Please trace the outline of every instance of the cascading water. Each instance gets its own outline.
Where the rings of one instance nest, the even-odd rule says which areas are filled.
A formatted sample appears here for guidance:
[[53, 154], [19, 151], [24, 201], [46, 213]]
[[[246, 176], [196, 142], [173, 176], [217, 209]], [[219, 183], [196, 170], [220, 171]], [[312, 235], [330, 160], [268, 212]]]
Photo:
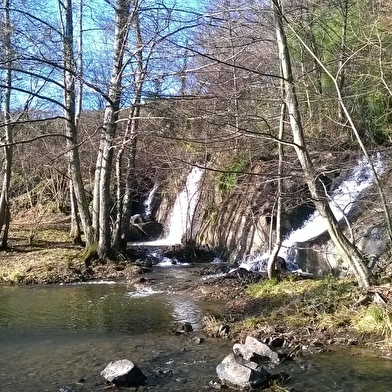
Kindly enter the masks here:
[[153, 205], [153, 202], [155, 194], [159, 186], [157, 183], [156, 183], [150, 191], [147, 198], [146, 199], [143, 203], [144, 208], [144, 212], [143, 214], [146, 219], [147, 219], [151, 218]]
[[188, 175], [184, 188], [177, 197], [175, 201], [168, 225], [168, 233], [166, 237], [162, 239], [145, 243], [145, 245], [160, 246], [164, 246], [180, 244], [184, 235], [192, 222], [193, 217], [200, 192], [199, 184], [206, 169], [194, 166]]
[[167, 244], [177, 244], [181, 243], [182, 238], [192, 221], [199, 195], [199, 185], [205, 170], [198, 167], [193, 167], [187, 178], [185, 186], [181, 193], [177, 196], [169, 222], [169, 233], [165, 240]]
[[[328, 196], [330, 200], [330, 205], [336, 219], [340, 221], [347, 216], [363, 191], [371, 186], [374, 182], [374, 177], [369, 163], [361, 159], [347, 178]], [[295, 244], [308, 241], [316, 238], [327, 231], [327, 222], [316, 210], [303, 224], [300, 228], [292, 232], [283, 240], [279, 256], [285, 259], [288, 269], [293, 270], [298, 269], [296, 258]], [[241, 262], [240, 267], [248, 270], [257, 271], [266, 271], [269, 256], [268, 252], [260, 255], [248, 256]], [[385, 170], [384, 164], [379, 153], [372, 161], [375, 170], [378, 175], [382, 175]]]

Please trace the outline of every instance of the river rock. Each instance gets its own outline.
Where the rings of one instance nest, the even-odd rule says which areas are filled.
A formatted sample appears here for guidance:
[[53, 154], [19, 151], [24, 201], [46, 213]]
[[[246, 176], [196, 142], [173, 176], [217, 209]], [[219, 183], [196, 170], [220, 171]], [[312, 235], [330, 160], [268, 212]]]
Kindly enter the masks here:
[[125, 359], [114, 361], [109, 363], [106, 367], [100, 374], [108, 381], [120, 387], [128, 387], [142, 385], [147, 378], [137, 366], [132, 361]]
[[232, 353], [223, 359], [223, 361], [216, 367], [217, 374], [222, 383], [223, 384], [235, 389], [246, 390], [259, 387], [268, 386], [271, 379], [271, 374], [254, 362], [246, 361], [242, 357], [237, 357]]
[[177, 322], [179, 323], [175, 323], [172, 329], [172, 331], [176, 334], [190, 333], [193, 332], [193, 327], [191, 323], [189, 322]]
[[279, 358], [278, 354], [274, 351], [267, 345], [259, 341], [255, 337], [248, 336], [246, 339], [244, 344], [237, 343], [233, 345], [233, 351], [235, 355], [238, 355], [245, 359], [245, 360], [250, 361], [256, 360], [256, 363], [258, 358], [268, 358], [271, 362], [275, 363], [279, 363]]

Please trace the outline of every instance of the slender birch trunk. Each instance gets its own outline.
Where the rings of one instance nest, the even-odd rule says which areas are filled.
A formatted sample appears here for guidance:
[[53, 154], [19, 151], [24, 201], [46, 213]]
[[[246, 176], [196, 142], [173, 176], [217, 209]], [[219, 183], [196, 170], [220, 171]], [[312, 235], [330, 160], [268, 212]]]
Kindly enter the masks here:
[[[268, 276], [271, 279], [276, 276], [277, 259], [279, 251], [281, 247], [282, 243], [282, 230], [281, 226], [282, 216], [282, 185], [283, 163], [283, 157], [284, 153], [283, 148], [283, 144], [279, 142], [278, 149], [278, 178], [276, 198], [277, 203], [276, 212], [276, 234], [275, 243], [270, 255], [267, 268]], [[284, 125], [285, 111], [286, 105], [283, 103], [281, 107], [280, 123], [279, 128], [279, 140], [283, 140], [284, 134]], [[271, 226], [273, 223], [273, 216], [271, 220]]]
[[9, 12], [10, 8], [10, 0], [4, 0], [4, 24], [3, 28], [4, 38], [4, 44], [6, 67], [3, 114], [4, 120], [4, 141], [5, 145], [3, 148], [4, 152], [3, 175], [3, 181], [0, 199], [0, 222], [1, 244], [1, 249], [6, 249], [8, 245], [8, 235], [10, 220], [10, 206], [9, 193], [11, 177], [13, 145], [11, 117], [10, 113], [12, 81], [12, 57], [11, 28]]
[[[75, 121], [75, 126], [77, 130], [79, 129], [80, 119], [82, 111], [83, 87], [82, 78], [83, 80], [83, 0], [79, 0], [79, 19], [78, 28], [79, 32], [78, 41], [78, 51], [76, 61], [76, 67], [78, 71], [78, 78], [76, 82], [78, 87], [75, 98], [76, 102]], [[80, 218], [74, 191], [72, 179], [69, 182], [69, 187], [71, 210], [71, 225], [70, 234], [74, 244], [82, 244], [82, 235]]]
[[68, 155], [70, 172], [78, 208], [83, 228], [87, 250], [94, 246], [94, 238], [91, 220], [81, 174], [81, 169], [78, 145], [78, 132], [75, 119], [75, 78], [76, 70], [73, 46], [73, 27], [72, 0], [66, 0], [59, 4], [61, 12], [60, 15], [64, 18], [63, 23], [63, 52], [64, 74], [64, 84], [65, 128], [65, 132], [67, 139]]

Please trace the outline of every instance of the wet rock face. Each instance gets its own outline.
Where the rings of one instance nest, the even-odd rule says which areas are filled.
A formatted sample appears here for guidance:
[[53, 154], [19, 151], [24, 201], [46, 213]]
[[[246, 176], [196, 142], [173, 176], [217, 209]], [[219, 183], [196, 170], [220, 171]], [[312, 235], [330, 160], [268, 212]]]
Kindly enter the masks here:
[[138, 386], [144, 383], [147, 378], [142, 372], [132, 361], [125, 359], [122, 360], [115, 361], [111, 361], [101, 373], [101, 374], [106, 380], [119, 387], [127, 387]]

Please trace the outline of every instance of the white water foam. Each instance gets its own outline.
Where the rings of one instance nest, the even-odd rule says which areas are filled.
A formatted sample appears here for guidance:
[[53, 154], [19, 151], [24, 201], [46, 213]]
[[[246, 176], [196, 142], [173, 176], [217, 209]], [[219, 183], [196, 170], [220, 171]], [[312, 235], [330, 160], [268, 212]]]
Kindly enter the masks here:
[[95, 280], [91, 281], [81, 282], [63, 283], [58, 284], [61, 286], [72, 285], [76, 286], [77, 285], [114, 285], [118, 283], [119, 282], [114, 281], [102, 280]]
[[126, 293], [126, 296], [134, 298], [138, 298], [147, 297], [152, 295], [159, 294], [163, 293], [163, 291], [155, 290], [152, 288], [147, 286], [143, 286], [135, 285], [136, 291], [131, 291]]
[[152, 214], [152, 210], [154, 197], [159, 185], [156, 183], [150, 191], [147, 198], [143, 203], [144, 209], [144, 214], [143, 214], [146, 218], [150, 218]]
[[[364, 190], [365, 190], [374, 184], [374, 177], [369, 163], [362, 159], [358, 163], [358, 164], [341, 184], [328, 196], [330, 200], [330, 205], [336, 219], [340, 222], [351, 211], [355, 203]], [[299, 229], [293, 231], [284, 239], [279, 255], [286, 260], [287, 268], [293, 270], [298, 268], [295, 258], [295, 244], [308, 241], [316, 238], [327, 231], [327, 224], [325, 219], [316, 210], [303, 224]], [[269, 252], [258, 255], [250, 255], [245, 257], [240, 264], [240, 267], [248, 270], [259, 271], [266, 271], [268, 262]], [[385, 171], [385, 166], [379, 153], [372, 160], [374, 168], [378, 176], [382, 175]]]
[[199, 185], [205, 170], [198, 167], [194, 167], [189, 174], [184, 188], [177, 198], [174, 205], [169, 225], [169, 233], [165, 240], [167, 244], [180, 244], [183, 236], [191, 224], [200, 192]]
[[157, 266], [162, 267], [174, 267], [178, 265], [183, 266], [191, 265], [188, 263], [181, 263], [176, 259], [175, 258], [173, 259], [166, 257], [162, 257], [162, 259], [157, 265]]

